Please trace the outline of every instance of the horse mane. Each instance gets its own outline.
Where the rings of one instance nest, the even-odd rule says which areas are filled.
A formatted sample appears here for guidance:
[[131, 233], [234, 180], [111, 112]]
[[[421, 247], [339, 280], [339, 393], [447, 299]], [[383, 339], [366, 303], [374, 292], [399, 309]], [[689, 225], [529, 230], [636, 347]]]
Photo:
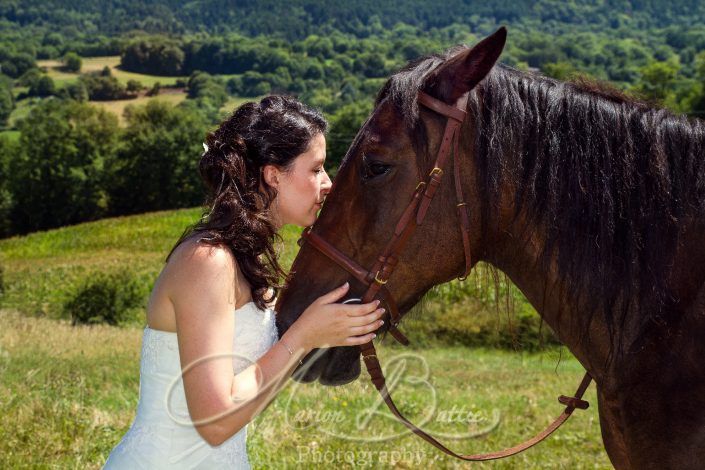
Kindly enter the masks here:
[[[630, 326], [630, 342], [641, 334], [678, 316], [677, 301], [667, 283], [685, 218], [705, 215], [705, 123], [652, 106], [605, 84], [585, 78], [563, 82], [498, 64], [470, 95], [468, 112], [473, 116], [476, 128], [474, 145], [482, 193], [488, 195], [481, 219], [483, 237], [487, 241], [493, 212], [498, 205], [502, 187], [508, 184], [514, 191], [515, 223], [521, 213], [528, 216], [526, 226], [519, 228], [525, 242], [538, 230], [545, 241], [539, 260], [545, 270], [554, 261], [565, 284], [564, 296], [584, 301], [587, 310], [581, 314], [587, 327], [594, 313], [604, 314], [615, 353], [630, 347], [623, 343], [626, 324]], [[427, 134], [418, 116], [416, 94], [428, 73], [458, 51], [457, 47], [444, 54], [424, 57], [411, 63], [389, 79], [377, 96], [377, 104], [387, 97], [403, 117], [424, 169], [429, 163]]]

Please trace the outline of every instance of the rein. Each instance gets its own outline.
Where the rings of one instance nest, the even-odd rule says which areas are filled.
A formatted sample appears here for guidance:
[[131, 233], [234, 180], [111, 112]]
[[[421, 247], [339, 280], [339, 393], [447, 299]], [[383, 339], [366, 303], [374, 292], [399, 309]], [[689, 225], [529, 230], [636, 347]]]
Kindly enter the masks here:
[[[369, 303], [378, 295], [382, 297], [389, 308], [390, 321], [388, 332], [403, 345], [408, 345], [409, 341], [397, 328], [401, 318], [397, 305], [386, 285], [399, 260], [399, 255], [417, 226], [422, 224], [441, 181], [447, 159], [453, 150], [453, 172], [458, 214], [465, 258], [465, 268], [460, 280], [464, 280], [471, 270], [471, 258], [469, 234], [470, 224], [461, 184], [459, 159], [458, 155], [460, 130], [466, 116], [468, 94], [463, 95], [453, 107], [419, 90], [418, 102], [433, 111], [448, 118], [434, 166], [426, 180], [419, 182], [407, 206], [395, 227], [393, 235], [371, 269], [367, 270], [312, 231], [312, 227], [305, 228], [299, 243], [307, 242], [368, 287], [360, 302]], [[405, 418], [397, 408], [386, 386], [386, 380], [377, 357], [375, 345], [371, 341], [359, 347], [370, 378], [391, 412], [411, 431], [447, 454], [466, 461], [481, 461], [498, 459], [514, 455], [540, 442], [561, 426], [571, 415], [575, 409], [588, 409], [589, 403], [581, 398], [592, 380], [590, 373], [585, 374], [574, 396], [569, 397], [561, 395], [557, 400], [567, 407], [549, 426], [532, 438], [517, 445], [497, 452], [481, 454], [459, 454], [449, 449]]]

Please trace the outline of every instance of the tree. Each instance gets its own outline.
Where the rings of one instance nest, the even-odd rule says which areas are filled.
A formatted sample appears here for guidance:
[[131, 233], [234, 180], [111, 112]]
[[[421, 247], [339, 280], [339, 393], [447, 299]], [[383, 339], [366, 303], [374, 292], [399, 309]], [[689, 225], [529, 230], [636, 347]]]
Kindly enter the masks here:
[[56, 88], [53, 79], [47, 75], [42, 75], [36, 82], [31, 85], [28, 94], [31, 96], [45, 97], [55, 95], [56, 93]]
[[542, 70], [544, 74], [548, 76], [556, 79], [564, 81], [570, 79], [574, 74], [575, 76], [576, 71], [572, 64], [565, 62], [559, 62], [555, 63], [547, 63], [542, 66]]
[[181, 74], [185, 59], [185, 53], [181, 48], [179, 42], [167, 38], [154, 36], [156, 37], [141, 38], [127, 45], [121, 56], [121, 65], [125, 70], [162, 76], [167, 75], [176, 75]]
[[7, 125], [7, 121], [15, 106], [12, 90], [12, 84], [11, 80], [0, 75], [0, 127], [3, 127]]
[[336, 169], [342, 161], [342, 159], [353, 140], [359, 129], [371, 111], [371, 106], [368, 102], [362, 103], [356, 102], [345, 105], [338, 110], [329, 118], [330, 128], [327, 138], [328, 157], [326, 160], [326, 166], [330, 169]]
[[47, 99], [38, 104], [19, 125], [21, 152], [10, 161], [9, 168], [11, 191], [15, 200], [11, 218], [17, 231], [23, 233], [30, 231], [57, 227], [100, 218], [105, 214], [107, 206], [106, 192], [104, 186], [103, 164], [106, 159], [111, 157], [116, 147], [118, 131], [117, 117], [113, 114], [86, 103], [53, 99]]
[[697, 81], [689, 101], [688, 111], [700, 119], [705, 119], [705, 50], [696, 55], [695, 60], [695, 68]]
[[117, 215], [194, 206], [202, 203], [205, 195], [198, 171], [198, 161], [207, 124], [199, 114], [156, 100], [142, 106], [132, 105], [127, 107], [125, 114], [127, 123], [121, 149], [108, 163], [106, 172], [109, 176], [110, 214]]
[[17, 143], [5, 135], [0, 135], [0, 237], [5, 237], [13, 234], [13, 226], [11, 217], [12, 209], [14, 205], [14, 199], [12, 195], [10, 184], [10, 161], [21, 153], [21, 149]]
[[82, 65], [82, 60], [80, 56], [74, 52], [69, 52], [64, 55], [63, 60], [64, 66], [67, 71], [76, 73], [80, 72]]
[[668, 104], [669, 99], [673, 95], [672, 91], [680, 66], [677, 61], [672, 60], [665, 62], [654, 61], [640, 69], [641, 77], [634, 90], [647, 99], [662, 104]]
[[[107, 66], [99, 75], [89, 74], [84, 74], [80, 75], [79, 80], [85, 87], [91, 100], [106, 101], [122, 99], [127, 97], [125, 87], [117, 78], [110, 75], [110, 70]], [[104, 73], [107, 68], [108, 76]]]

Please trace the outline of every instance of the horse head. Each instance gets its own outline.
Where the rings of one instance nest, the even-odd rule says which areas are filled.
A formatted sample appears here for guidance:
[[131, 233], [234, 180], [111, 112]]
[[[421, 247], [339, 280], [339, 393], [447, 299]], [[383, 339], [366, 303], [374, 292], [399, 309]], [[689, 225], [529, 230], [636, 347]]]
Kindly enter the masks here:
[[[505, 44], [506, 30], [502, 28], [471, 48], [457, 47], [442, 55], [431, 56], [411, 63], [389, 79], [378, 95], [373, 111], [359, 131], [340, 166], [331, 191], [317, 221], [310, 230], [360, 265], [370, 269], [392, 237], [412, 195], [418, 192], [419, 184], [427, 179], [442, 143], [448, 117], [418, 103], [418, 93], [422, 92], [449, 106], [464, 102], [494, 66]], [[430, 288], [459, 276], [466, 271], [466, 261], [452, 172], [448, 171], [444, 184], [439, 185], [423, 220], [400, 253], [393, 274], [384, 287], [393, 295], [401, 316], [414, 306]], [[308, 244], [304, 243], [292, 266], [290, 278], [277, 303], [277, 323], [280, 336], [316, 298], [349, 280], [351, 284], [350, 297], [362, 297], [367, 287]], [[470, 116], [463, 121], [454, 158], [461, 162], [460, 174], [470, 223], [467, 240], [474, 265], [484, 251], [480, 228], [481, 201], [472, 160], [473, 122]], [[360, 349], [356, 346], [332, 348], [319, 353], [315, 362], [308, 362], [303, 374], [294, 375], [299, 380], [309, 382], [318, 379], [322, 384], [339, 385], [353, 381], [360, 373]], [[391, 322], [386, 321], [382, 329], [387, 330]]]

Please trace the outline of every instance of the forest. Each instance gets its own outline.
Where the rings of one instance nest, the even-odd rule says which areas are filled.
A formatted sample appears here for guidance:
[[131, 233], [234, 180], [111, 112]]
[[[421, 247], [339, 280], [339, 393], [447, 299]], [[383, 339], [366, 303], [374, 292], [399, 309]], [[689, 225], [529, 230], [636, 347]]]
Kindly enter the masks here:
[[331, 125], [328, 140], [328, 166], [333, 173], [386, 78], [412, 59], [460, 44], [471, 45], [503, 24], [509, 28], [508, 44], [499, 61], [516, 68], [564, 80], [585, 76], [609, 83], [641, 99], [696, 118], [705, 116], [705, 4], [695, 1], [512, 1], [487, 2], [450, 0], [441, 9], [433, 2], [408, 0], [392, 3], [357, 0], [335, 5], [321, 1], [187, 1], [165, 0], [146, 3], [132, 0], [86, 1], [79, 5], [66, 0], [0, 1], [0, 127], [0, 236], [4, 237], [111, 216], [201, 205], [204, 195], [195, 170], [203, 137], [238, 104], [271, 93], [291, 94], [323, 110]]

